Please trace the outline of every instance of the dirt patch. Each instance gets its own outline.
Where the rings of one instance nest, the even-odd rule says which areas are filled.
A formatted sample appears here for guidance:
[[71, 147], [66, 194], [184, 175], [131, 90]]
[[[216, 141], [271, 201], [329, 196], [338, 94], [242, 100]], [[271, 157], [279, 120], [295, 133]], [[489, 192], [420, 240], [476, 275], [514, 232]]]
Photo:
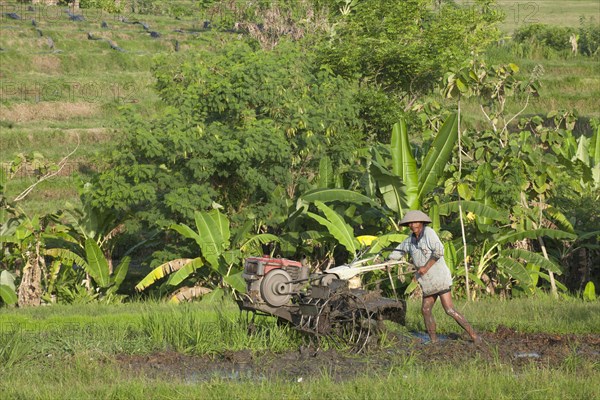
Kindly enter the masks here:
[[47, 55], [43, 56], [34, 56], [32, 59], [32, 70], [34, 71], [43, 73], [49, 75], [55, 75], [61, 73], [61, 61], [58, 57], [51, 55]]
[[110, 129], [104, 128], [89, 128], [85, 129], [64, 129], [63, 131], [66, 136], [67, 143], [77, 143], [79, 139], [82, 143], [100, 143], [105, 142], [110, 140], [114, 137], [113, 133]]
[[408, 335], [395, 337], [395, 345], [381, 349], [371, 349], [359, 355], [337, 350], [318, 350], [307, 348], [281, 353], [267, 352], [255, 354], [247, 350], [235, 352], [228, 351], [212, 356], [194, 356], [171, 352], [156, 353], [149, 355], [117, 355], [116, 362], [123, 370], [136, 376], [144, 375], [150, 378], [169, 378], [192, 382], [205, 381], [214, 378], [239, 380], [244, 379], [279, 379], [295, 381], [321, 377], [324, 370], [334, 380], [349, 380], [369, 373], [386, 372], [393, 365], [408, 357], [414, 357], [421, 363], [462, 363], [476, 359], [486, 363], [497, 363], [511, 366], [516, 369], [533, 364], [557, 369], [574, 358], [596, 362], [600, 362], [600, 334], [580, 335], [527, 334], [501, 327], [496, 332], [483, 334], [485, 344], [478, 346], [457, 336], [452, 335], [435, 344], [424, 342], [417, 336]]
[[41, 102], [37, 103], [28, 103], [16, 104], [8, 107], [0, 105], [0, 121], [23, 122], [28, 122], [38, 120], [46, 120], [65, 121], [73, 118], [84, 117], [88, 117], [96, 114], [101, 111], [100, 104], [92, 103], [78, 103], [56, 102]]

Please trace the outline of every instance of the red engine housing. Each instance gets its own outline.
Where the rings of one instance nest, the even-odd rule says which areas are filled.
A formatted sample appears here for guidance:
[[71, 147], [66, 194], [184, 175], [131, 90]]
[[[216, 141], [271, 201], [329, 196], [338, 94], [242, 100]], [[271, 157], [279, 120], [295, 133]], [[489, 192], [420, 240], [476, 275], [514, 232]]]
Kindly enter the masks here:
[[[290, 281], [297, 281], [309, 278], [309, 266], [303, 266], [301, 262], [291, 260], [283, 258], [272, 258], [266, 255], [262, 257], [250, 257], [245, 260], [243, 278], [246, 282], [247, 286], [247, 293], [253, 301], [260, 302], [264, 301], [260, 293], [261, 285], [264, 277], [272, 271], [279, 269], [283, 270], [289, 275]], [[290, 290], [296, 290], [300, 287], [300, 283], [291, 283]]]
[[244, 273], [246, 279], [245, 275], [252, 276], [259, 278], [265, 275], [273, 269], [281, 268], [287, 271], [291, 275], [293, 279], [299, 279], [293, 276], [300, 274], [301, 268], [304, 268], [300, 262], [282, 258], [273, 258], [266, 256], [260, 257], [250, 257], [245, 260]]

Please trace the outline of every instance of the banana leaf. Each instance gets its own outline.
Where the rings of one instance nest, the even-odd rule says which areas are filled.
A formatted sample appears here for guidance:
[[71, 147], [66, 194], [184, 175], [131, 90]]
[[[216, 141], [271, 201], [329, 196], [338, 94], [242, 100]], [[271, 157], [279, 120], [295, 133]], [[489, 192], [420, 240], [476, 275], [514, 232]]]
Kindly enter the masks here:
[[542, 268], [560, 275], [562, 272], [561, 267], [539, 254], [522, 249], [511, 249], [509, 250], [503, 250], [502, 253], [503, 256], [508, 256], [515, 259], [519, 258], [524, 260], [530, 263], [538, 265]]
[[370, 168], [370, 172], [376, 181], [383, 198], [386, 206], [393, 211], [399, 214], [404, 214], [403, 210], [408, 207], [406, 199], [405, 187], [400, 177], [392, 174], [377, 162], [373, 161]]
[[203, 256], [214, 269], [219, 265], [218, 259], [224, 248], [224, 240], [221, 231], [222, 227], [216, 222], [209, 213], [196, 211], [194, 214], [196, 225], [199, 235], [198, 246], [199, 244]]
[[270, 234], [257, 234], [250, 238], [240, 246], [240, 251], [246, 251], [260, 244], [267, 244], [273, 242], [279, 242], [279, 238], [277, 236]]
[[324, 218], [320, 215], [308, 212], [308, 215], [322, 225], [326, 227], [331, 235], [355, 257], [356, 252], [360, 245], [354, 236], [354, 233], [352, 227], [346, 223], [342, 217], [322, 202], [316, 200], [315, 205], [324, 213], [327, 218]]
[[583, 163], [589, 166], [590, 164], [590, 155], [591, 151], [589, 144], [590, 139], [583, 135], [577, 140], [577, 149], [576, 154], [574, 158], [583, 161]]
[[584, 289], [583, 296], [584, 300], [591, 301], [595, 301], [597, 298], [595, 290], [595, 286], [593, 282], [589, 281], [586, 285]]
[[61, 248], [52, 248], [50, 249], [46, 249], [44, 253], [46, 255], [61, 259], [66, 262], [70, 262], [71, 264], [75, 264], [83, 268], [87, 268], [87, 261], [80, 256], [76, 253], [70, 250]]
[[593, 161], [594, 161], [595, 165], [600, 165], [600, 123], [596, 128], [596, 130], [594, 134], [591, 139], [589, 149], [590, 147], [590, 156]]
[[116, 292], [124, 280], [127, 274], [130, 263], [130, 257], [125, 257], [119, 264], [115, 270], [114, 269], [113, 275], [111, 279], [111, 283], [112, 285], [108, 292], [112, 293]]
[[406, 122], [403, 118], [399, 123], [394, 124], [392, 131], [391, 144], [392, 168], [392, 173], [397, 176], [401, 177], [403, 183], [405, 187], [405, 202], [408, 209], [420, 209], [420, 200], [418, 196], [419, 184], [419, 176], [416, 161], [413, 156], [408, 136]]
[[[468, 275], [470, 281], [474, 283], [478, 286], [482, 288], [486, 288], [486, 284], [478, 277], [476, 273], [469, 272]], [[458, 268], [453, 274], [453, 276], [459, 277], [460, 276], [465, 276], [465, 272], [464, 268]]]
[[418, 282], [412, 280], [405, 290], [404, 293], [405, 296], [410, 295], [418, 286]]
[[317, 183], [318, 181], [318, 188], [334, 188], [334, 173], [332, 163], [330, 158], [325, 156], [320, 159], [319, 166], [319, 173]]
[[544, 210], [544, 214], [547, 214], [552, 221], [563, 231], [569, 232], [574, 234], [575, 232], [574, 228], [572, 224], [562, 212], [555, 208], [550, 206]]
[[367, 246], [371, 246], [371, 245], [374, 241], [378, 239], [377, 236], [371, 235], [363, 235], [356, 237], [356, 238], [360, 244], [360, 245], [365, 247]]
[[[370, 198], [374, 198], [376, 195], [376, 183], [373, 176], [368, 172], [362, 174], [359, 180], [360, 187], [363, 188], [364, 193]], [[370, 169], [370, 161], [368, 164], [367, 171]]]
[[446, 120], [440, 129], [429, 150], [422, 165], [419, 170], [419, 184], [418, 199], [421, 200], [436, 187], [439, 178], [442, 174], [448, 161], [451, 159], [453, 150], [458, 138], [458, 120], [456, 114], [451, 114]]
[[380, 252], [384, 249], [389, 247], [393, 243], [400, 243], [406, 239], [409, 235], [397, 233], [389, 233], [391, 234], [380, 235], [377, 239], [372, 245], [371, 249], [369, 251], [370, 254], [376, 254]]
[[499, 221], [507, 221], [509, 216], [501, 212], [478, 201], [455, 201], [442, 204], [439, 207], [439, 213], [442, 215], [448, 215], [459, 211], [459, 203], [462, 207], [463, 212], [471, 212], [478, 216], [488, 218]]
[[5, 304], [10, 305], [16, 304], [18, 300], [17, 296], [14, 289], [8, 286], [9, 285], [0, 284], [0, 297]]
[[87, 262], [87, 268], [86, 270], [89, 274], [100, 287], [105, 288], [111, 284], [109, 266], [105, 257], [97, 243], [92, 239], [86, 239], [85, 244], [85, 250]]
[[14, 283], [15, 279], [15, 276], [10, 272], [6, 270], [3, 270], [0, 274], [0, 285], [5, 285], [12, 289], [13, 291], [17, 289]]
[[244, 238], [251, 234], [252, 231], [254, 227], [254, 220], [252, 219], [247, 219], [242, 226], [238, 227], [239, 228], [235, 230], [235, 235], [233, 241], [234, 244], [236, 245], [243, 242]]
[[375, 204], [372, 199], [360, 193], [349, 190], [336, 188], [332, 189], [326, 188], [319, 188], [307, 192], [300, 196], [298, 200], [301, 203], [312, 203], [318, 201], [325, 203], [336, 201], [361, 204], [362, 203], [367, 203], [373, 205]]
[[[241, 250], [239, 249], [231, 249], [224, 251], [221, 255], [222, 258], [228, 266], [229, 265], [239, 264], [241, 260], [243, 255]], [[256, 254], [261, 254], [263, 253], [257, 251]]]
[[15, 236], [5, 235], [0, 235], [0, 243], [12, 243], [16, 244], [20, 242]]
[[[564, 292], [568, 291], [568, 288], [559, 281], [558, 280], [554, 280], [555, 284], [557, 288], [558, 289]], [[537, 272], [537, 274], [538, 276], [548, 282], [551, 282], [549, 275], [541, 271]]]
[[319, 242], [323, 240], [324, 239], [329, 239], [333, 237], [328, 233], [323, 231], [313, 230], [306, 230], [308, 231], [303, 231], [299, 233], [299, 238], [305, 241], [310, 240]]
[[170, 274], [167, 280], [164, 285], [167, 286], [176, 286], [180, 284], [199, 268], [203, 266], [203, 261], [199, 258], [197, 258], [184, 265], [176, 271], [174, 273]]
[[[477, 170], [477, 181], [475, 193], [475, 200], [488, 207], [495, 208], [495, 204], [489, 192], [490, 186], [494, 180], [494, 176], [491, 165], [488, 163], [484, 163], [479, 166]], [[477, 216], [477, 225], [480, 231], [484, 232], [488, 230], [488, 226], [493, 223], [493, 219], [485, 216], [478, 215], [474, 212]]]
[[228, 218], [224, 215], [217, 209], [214, 209], [207, 213], [212, 218], [214, 222], [217, 227], [223, 242], [221, 246], [221, 250], [229, 247], [231, 234], [230, 229], [230, 224]]
[[236, 273], [229, 275], [223, 277], [224, 282], [231, 286], [234, 289], [241, 293], [245, 293], [246, 291], [246, 283], [242, 276], [243, 272], [244, 271], [240, 271]]
[[159, 266], [154, 269], [141, 280], [134, 288], [138, 291], [142, 291], [164, 277], [180, 269], [196, 260], [202, 261], [198, 258], [194, 259], [177, 259], [169, 261]]
[[174, 304], [178, 304], [185, 301], [189, 301], [195, 298], [201, 297], [213, 291], [212, 289], [200, 286], [194, 286], [192, 287], [185, 287], [178, 290], [174, 293], [172, 295], [168, 301], [168, 303]]
[[592, 237], [599, 236], [600, 236], [600, 230], [595, 231], [587, 232], [579, 234], [577, 238], [580, 242], [580, 240], [585, 240]]
[[188, 226], [184, 224], [174, 224], [169, 226], [169, 230], [170, 229], [174, 230], [179, 233], [186, 238], [195, 240], [198, 244], [200, 240], [200, 238], [197, 232], [196, 232]]
[[211, 292], [202, 296], [202, 303], [214, 304], [220, 302], [224, 297], [225, 293], [224, 289], [220, 288], [216, 288]]
[[447, 240], [444, 244], [444, 259], [449, 269], [453, 273], [455, 272], [458, 266], [458, 259], [456, 249], [453, 243]]
[[526, 269], [529, 271], [531, 280], [530, 287], [535, 288], [536, 287], [539, 279], [540, 273], [540, 266], [535, 264], [529, 263], [526, 265]]
[[521, 240], [526, 239], [536, 239], [539, 237], [548, 237], [552, 239], [565, 240], [574, 240], [578, 237], [575, 234], [568, 232], [552, 229], [541, 228], [539, 229], [535, 229], [517, 232], [506, 235], [500, 236], [495, 238], [496, 241], [501, 244], [510, 243]]
[[525, 267], [518, 262], [508, 257], [501, 256], [496, 260], [499, 271], [504, 273], [519, 281], [521, 285], [530, 286], [531, 282], [531, 278], [528, 271], [525, 268]]

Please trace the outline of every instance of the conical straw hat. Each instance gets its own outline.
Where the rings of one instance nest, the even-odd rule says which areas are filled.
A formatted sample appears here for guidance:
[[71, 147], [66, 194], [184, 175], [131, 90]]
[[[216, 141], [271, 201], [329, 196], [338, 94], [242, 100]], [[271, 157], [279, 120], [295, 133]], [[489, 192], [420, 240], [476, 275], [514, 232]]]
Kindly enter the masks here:
[[403, 218], [399, 223], [399, 225], [404, 226], [405, 226], [412, 222], [416, 222], [431, 223], [432, 221], [427, 214], [419, 210], [410, 210], [405, 214]]

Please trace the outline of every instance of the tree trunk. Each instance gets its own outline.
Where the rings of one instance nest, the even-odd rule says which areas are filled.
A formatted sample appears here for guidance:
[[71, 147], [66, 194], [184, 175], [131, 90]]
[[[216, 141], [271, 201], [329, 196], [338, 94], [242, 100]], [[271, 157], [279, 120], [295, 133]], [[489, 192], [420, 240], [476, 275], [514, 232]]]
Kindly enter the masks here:
[[[552, 271], [548, 271], [551, 287], [551, 293], [555, 299], [558, 299], [558, 294], [554, 274]], [[542, 237], [538, 237], [538, 240], [542, 250], [545, 259], [549, 261], [549, 259], [545, 245], [545, 244]]]
[[21, 283], [18, 290], [18, 303], [19, 307], [30, 306], [39, 306], [41, 303], [42, 289], [41, 284], [42, 276], [42, 272], [45, 267], [45, 263], [44, 259], [40, 254], [40, 245], [38, 241], [36, 244], [35, 252], [31, 253], [28, 259], [27, 263], [23, 269], [23, 273]]

